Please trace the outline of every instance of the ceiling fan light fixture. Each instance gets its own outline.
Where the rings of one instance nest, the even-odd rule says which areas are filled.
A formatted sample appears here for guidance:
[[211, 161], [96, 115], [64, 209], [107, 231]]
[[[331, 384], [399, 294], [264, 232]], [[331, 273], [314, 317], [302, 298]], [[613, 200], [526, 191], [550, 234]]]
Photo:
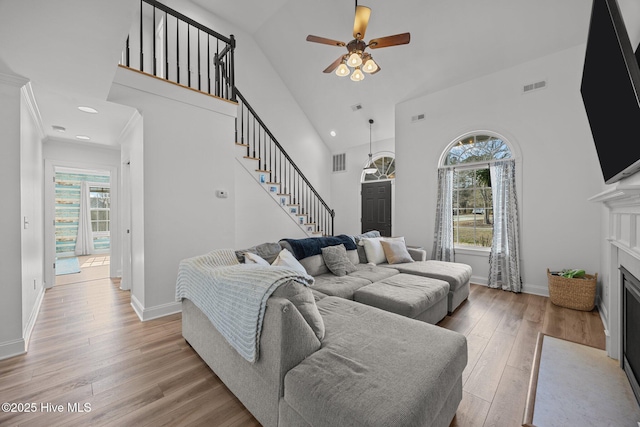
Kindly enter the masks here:
[[363, 70], [364, 72], [369, 73], [373, 73], [378, 70], [378, 66], [372, 58], [370, 58], [364, 63]]
[[353, 81], [361, 81], [364, 79], [364, 75], [360, 69], [359, 67], [356, 67], [350, 78]]
[[348, 61], [348, 65], [355, 68], [355, 67], [359, 67], [362, 63], [362, 58], [360, 54], [361, 53], [355, 52], [349, 56]]
[[350, 74], [350, 71], [348, 67], [343, 63], [341, 63], [338, 67], [335, 72], [337, 76], [344, 77]]

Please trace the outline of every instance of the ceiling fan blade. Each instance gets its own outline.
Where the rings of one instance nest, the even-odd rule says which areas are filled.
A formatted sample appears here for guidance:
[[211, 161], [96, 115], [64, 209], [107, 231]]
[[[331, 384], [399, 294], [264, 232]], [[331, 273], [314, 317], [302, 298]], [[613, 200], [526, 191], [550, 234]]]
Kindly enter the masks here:
[[307, 41], [312, 42], [336, 46], [343, 47], [347, 45], [343, 42], [326, 38], [312, 35], [308, 35], [306, 39]]
[[340, 64], [344, 59], [344, 55], [343, 55], [338, 58], [322, 72], [325, 73], [330, 73], [334, 71]]
[[370, 41], [368, 46], [372, 49], [382, 48], [387, 47], [405, 44], [408, 44], [410, 41], [410, 33], [406, 32], [408, 33], [404, 33], [385, 37], [373, 39]]
[[357, 6], [356, 8], [354, 24], [353, 36], [355, 39], [362, 40], [364, 39], [370, 16], [371, 12], [371, 8], [364, 6]]

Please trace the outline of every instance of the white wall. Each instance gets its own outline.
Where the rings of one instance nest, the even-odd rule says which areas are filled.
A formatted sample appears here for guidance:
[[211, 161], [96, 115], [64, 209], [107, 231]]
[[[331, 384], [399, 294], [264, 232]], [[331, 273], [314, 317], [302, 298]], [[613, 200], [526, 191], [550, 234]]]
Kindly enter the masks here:
[[0, 156], [0, 173], [3, 185], [3, 205], [0, 211], [0, 233], [3, 243], [0, 247], [0, 359], [24, 352], [25, 348], [22, 326], [22, 235], [20, 167], [21, 131], [21, 107], [20, 88], [27, 83], [27, 80], [15, 75], [0, 74], [0, 139], [2, 143], [2, 156]]
[[[546, 268], [584, 268], [591, 272], [600, 271], [601, 207], [586, 200], [601, 190], [602, 179], [592, 138], [579, 91], [584, 55], [584, 44], [432, 94], [402, 103], [396, 107], [396, 162], [399, 172], [396, 181], [396, 233], [413, 237], [430, 252], [433, 241], [438, 160], [443, 150], [459, 135], [473, 130], [489, 130], [499, 133], [521, 150], [522, 156], [518, 169], [522, 184], [520, 193], [522, 274], [525, 292], [547, 294]], [[548, 88], [522, 95], [522, 85], [547, 79]], [[486, 258], [456, 257], [457, 261], [468, 261], [476, 271], [486, 267]], [[426, 121], [411, 124], [410, 117], [421, 113], [426, 113]]]
[[284, 212], [277, 202], [255, 179], [239, 161], [234, 161], [235, 185], [235, 208], [236, 230], [234, 249], [248, 248], [264, 242], [276, 242], [284, 238], [303, 238], [308, 237], [289, 215]]
[[42, 133], [36, 118], [36, 110], [29, 84], [22, 89], [20, 122], [21, 132], [21, 205], [23, 224], [21, 228], [22, 238], [21, 254], [22, 260], [22, 319], [23, 335], [27, 342], [36, 319], [41, 301], [44, 293], [44, 276], [43, 272], [44, 256], [44, 195]]
[[287, 152], [327, 203], [331, 206], [331, 184], [327, 177], [331, 172], [331, 153], [291, 94], [285, 83], [276, 72], [251, 35], [219, 17], [212, 14], [187, 0], [168, 0], [165, 4], [210, 28], [226, 36], [233, 34], [236, 39], [235, 59], [236, 85]]
[[[346, 171], [333, 173], [331, 175], [332, 208], [336, 210], [334, 234], [358, 234], [361, 230], [361, 187], [362, 171], [368, 162], [369, 143], [342, 150], [346, 155]], [[386, 139], [372, 142], [371, 148], [374, 159], [384, 154], [393, 153], [395, 149], [395, 139]], [[392, 234], [396, 235], [395, 230], [395, 206], [392, 206]], [[412, 246], [411, 238], [407, 235], [407, 243]], [[395, 191], [394, 185], [391, 191]]]
[[[131, 290], [133, 295], [140, 301], [144, 301], [143, 289], [132, 289], [133, 278], [135, 275], [137, 283], [144, 283], [144, 211], [143, 206], [136, 210], [135, 219], [132, 214], [132, 200], [143, 200], [144, 183], [143, 164], [143, 127], [142, 118], [136, 110], [131, 119], [124, 130], [120, 140], [121, 148], [122, 179], [121, 184], [121, 208], [120, 213], [121, 223], [123, 270], [120, 289]], [[134, 238], [135, 242], [136, 253], [132, 251]], [[134, 228], [136, 233], [132, 234]]]
[[[235, 223], [234, 164], [234, 136], [235, 105], [123, 69], [119, 69], [109, 96], [110, 101], [137, 108], [143, 119], [143, 146], [133, 148], [131, 158], [131, 175], [134, 180], [132, 198], [132, 219], [142, 216], [144, 236], [144, 276], [139, 284], [134, 274], [133, 290], [144, 289], [142, 298], [133, 299], [134, 307], [143, 320], [165, 315], [180, 310], [180, 304], [175, 302], [175, 286], [179, 260], [202, 254], [216, 248], [234, 247]], [[219, 188], [229, 191], [229, 199], [216, 198], [215, 193]], [[132, 253], [139, 253], [138, 240], [134, 237], [132, 241]], [[140, 178], [144, 194], [138, 199], [135, 192], [140, 189]], [[135, 237], [139, 231], [133, 221], [132, 232]], [[142, 154], [142, 166], [135, 156]]]

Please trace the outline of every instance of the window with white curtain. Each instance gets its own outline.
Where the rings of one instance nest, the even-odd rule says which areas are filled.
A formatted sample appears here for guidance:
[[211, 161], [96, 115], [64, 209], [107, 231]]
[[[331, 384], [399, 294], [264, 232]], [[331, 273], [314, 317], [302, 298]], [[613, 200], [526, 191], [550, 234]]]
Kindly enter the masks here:
[[477, 133], [463, 137], [451, 144], [444, 153], [442, 167], [453, 168], [453, 235], [455, 247], [465, 247], [490, 248], [493, 240], [493, 205], [491, 183], [489, 168], [490, 162], [503, 159], [511, 158], [512, 154], [506, 142], [499, 137], [483, 133]]

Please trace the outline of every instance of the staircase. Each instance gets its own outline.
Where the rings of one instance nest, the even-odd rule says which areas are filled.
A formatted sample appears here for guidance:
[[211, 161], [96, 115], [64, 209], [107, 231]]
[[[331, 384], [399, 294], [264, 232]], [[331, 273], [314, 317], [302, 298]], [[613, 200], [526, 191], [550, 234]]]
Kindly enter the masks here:
[[282, 208], [308, 236], [314, 236], [333, 235], [333, 222], [335, 213], [326, 203], [282, 147], [239, 90], [235, 87], [235, 96], [239, 106], [239, 113], [236, 122], [236, 145], [241, 151], [243, 165], [265, 189]]
[[232, 36], [226, 37], [204, 26], [155, 0], [141, 0], [139, 20], [130, 31], [120, 64], [178, 85], [238, 103], [238, 114], [236, 120], [236, 144], [238, 151], [237, 159], [243, 166], [282, 209], [301, 229], [308, 237], [333, 235], [335, 212], [326, 203], [286, 152], [235, 85], [234, 80], [234, 60], [235, 40]]

